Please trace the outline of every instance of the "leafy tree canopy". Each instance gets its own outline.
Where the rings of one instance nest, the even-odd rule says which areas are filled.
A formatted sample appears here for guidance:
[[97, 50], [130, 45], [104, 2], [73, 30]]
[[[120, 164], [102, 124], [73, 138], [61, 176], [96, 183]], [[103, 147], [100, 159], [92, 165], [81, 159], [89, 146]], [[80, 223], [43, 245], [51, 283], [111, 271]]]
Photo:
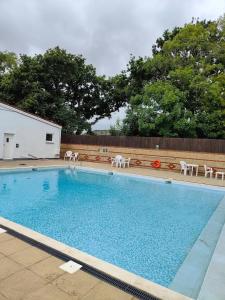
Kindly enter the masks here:
[[75, 55], [68, 53], [64, 50], [57, 47], [47, 51], [42, 55], [36, 55], [33, 57], [26, 55], [21, 55], [18, 59], [15, 54], [9, 53], [0, 53], [0, 97], [5, 101], [27, 111], [49, 119], [62, 125], [64, 132], [80, 134], [85, 130], [88, 132], [91, 131], [91, 126], [100, 119], [106, 117], [110, 117], [111, 113], [119, 109], [126, 101], [122, 89], [125, 85], [125, 78], [123, 74], [108, 79], [103, 76], [97, 76], [95, 68], [91, 65], [86, 64], [84, 58], [80, 55]]
[[10, 71], [16, 66], [17, 62], [17, 57], [14, 53], [10, 52], [0, 52], [0, 78], [6, 73]]
[[87, 64], [81, 55], [73, 55], [58, 47], [50, 49], [43, 54], [34, 56], [22, 55], [18, 57], [13, 53], [0, 52], [0, 99], [14, 105], [45, 118], [49, 119], [62, 125], [65, 132], [79, 134], [84, 131], [91, 132], [91, 126], [101, 118], [108, 117], [122, 106], [127, 105], [127, 115], [122, 125], [118, 123], [115, 128], [111, 127], [111, 133], [130, 135], [153, 136], [225, 138], [225, 15], [216, 21], [206, 21], [192, 20], [192, 22], [181, 27], [175, 27], [172, 31], [166, 30], [152, 47], [152, 57], [131, 57], [126, 70], [111, 78], [103, 76], [97, 76], [95, 68], [91, 65]]
[[225, 17], [221, 17], [218, 21], [193, 21], [182, 28], [176, 28], [171, 31], [166, 30], [161, 38], [157, 39], [156, 43], [153, 47], [153, 56], [148, 58], [140, 58], [131, 57], [127, 70], [128, 82], [127, 94], [129, 101], [127, 115], [124, 121], [122, 132], [126, 135], [159, 136], [188, 137], [225, 138]]

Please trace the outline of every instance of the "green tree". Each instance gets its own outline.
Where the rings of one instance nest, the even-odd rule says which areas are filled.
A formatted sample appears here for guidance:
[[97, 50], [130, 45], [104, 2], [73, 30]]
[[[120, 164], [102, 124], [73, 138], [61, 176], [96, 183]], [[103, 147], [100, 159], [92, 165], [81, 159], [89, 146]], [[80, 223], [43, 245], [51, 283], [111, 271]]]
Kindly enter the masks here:
[[32, 57], [25, 55], [20, 56], [17, 65], [8, 73], [4, 75], [4, 79], [0, 83], [1, 97], [11, 104], [15, 105], [27, 111], [49, 119], [62, 125], [64, 132], [80, 134], [84, 131], [90, 132], [92, 125], [96, 123], [99, 119], [106, 117], [110, 117], [111, 113], [119, 109], [125, 103], [121, 96], [121, 85], [125, 85], [123, 75], [108, 79], [103, 76], [97, 76], [95, 68], [92, 65], [86, 64], [85, 59], [80, 55], [73, 55], [58, 47], [47, 51], [43, 54]]
[[17, 57], [15, 53], [4, 51], [6, 52], [0, 52], [0, 98], [3, 98], [5, 101], [9, 98], [5, 94], [1, 87], [2, 87], [8, 83], [9, 75], [12, 71], [17, 65], [18, 61], [17, 62]]
[[129, 100], [129, 106], [126, 117], [124, 121], [124, 132], [129, 135], [158, 136], [193, 137], [225, 138], [225, 42], [225, 18], [221, 17], [218, 21], [193, 21], [182, 28], [176, 28], [170, 32], [168, 30], [164, 33], [162, 38], [157, 39], [156, 43], [153, 47], [153, 56], [148, 58], [131, 59], [128, 66], [128, 87], [134, 92], [128, 94]]
[[15, 53], [11, 52], [4, 51], [6, 52], [0, 52], [0, 77], [9, 72], [17, 65], [17, 57]]
[[123, 125], [120, 119], [118, 118], [116, 121], [115, 125], [111, 126], [110, 127], [110, 131], [109, 129], [110, 135], [115, 136], [119, 136], [123, 135]]

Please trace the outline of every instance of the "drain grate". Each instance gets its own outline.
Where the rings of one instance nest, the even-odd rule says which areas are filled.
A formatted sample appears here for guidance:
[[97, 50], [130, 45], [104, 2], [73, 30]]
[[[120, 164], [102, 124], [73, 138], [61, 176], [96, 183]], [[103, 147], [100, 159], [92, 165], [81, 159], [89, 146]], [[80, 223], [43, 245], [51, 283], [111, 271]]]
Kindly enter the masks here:
[[147, 300], [161, 300], [147, 293], [132, 286], [128, 285], [125, 283], [106, 274], [90, 267], [89, 266], [85, 266], [81, 269], [84, 271], [116, 287], [138, 298], [138, 299]]
[[98, 270], [82, 262], [77, 260], [72, 257], [61, 252], [55, 249], [43, 244], [13, 230], [5, 226], [0, 224], [3, 229], [7, 230], [8, 233], [34, 246], [44, 251], [48, 252], [48, 253], [65, 261], [69, 261], [70, 260], [82, 265], [82, 266], [81, 270], [90, 274], [126, 292], [142, 300], [160, 300], [160, 299], [134, 287], [125, 283], [124, 282]]
[[130, 286], [126, 289], [126, 293], [127, 292], [131, 294], [140, 299], [145, 300], [160, 300], [160, 299], [150, 295], [149, 294], [144, 292], [144, 291], [139, 290], [131, 286]]

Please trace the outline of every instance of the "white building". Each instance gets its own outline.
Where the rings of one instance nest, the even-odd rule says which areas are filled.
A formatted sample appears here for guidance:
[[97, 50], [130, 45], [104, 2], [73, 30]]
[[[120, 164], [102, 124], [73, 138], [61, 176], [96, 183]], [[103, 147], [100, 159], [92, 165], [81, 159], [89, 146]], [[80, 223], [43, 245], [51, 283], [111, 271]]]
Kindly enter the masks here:
[[0, 102], [0, 159], [11, 159], [40, 158], [59, 158], [61, 138], [61, 126], [20, 110], [16, 108]]

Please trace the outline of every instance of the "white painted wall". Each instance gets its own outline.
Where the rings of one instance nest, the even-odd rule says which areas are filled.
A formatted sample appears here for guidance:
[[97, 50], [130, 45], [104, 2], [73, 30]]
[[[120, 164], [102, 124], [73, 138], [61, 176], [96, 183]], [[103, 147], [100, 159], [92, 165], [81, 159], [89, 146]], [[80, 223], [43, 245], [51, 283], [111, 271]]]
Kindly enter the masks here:
[[[61, 127], [57, 125], [28, 114], [8, 106], [4, 104], [0, 103], [0, 159], [4, 158], [3, 157], [4, 141], [4, 133], [14, 134], [13, 139], [13, 158], [31, 158], [30, 154], [36, 157], [41, 158], [56, 158], [60, 152], [61, 134]], [[53, 133], [53, 142], [46, 142], [46, 133]], [[19, 148], [16, 148], [16, 144], [19, 144]]]

